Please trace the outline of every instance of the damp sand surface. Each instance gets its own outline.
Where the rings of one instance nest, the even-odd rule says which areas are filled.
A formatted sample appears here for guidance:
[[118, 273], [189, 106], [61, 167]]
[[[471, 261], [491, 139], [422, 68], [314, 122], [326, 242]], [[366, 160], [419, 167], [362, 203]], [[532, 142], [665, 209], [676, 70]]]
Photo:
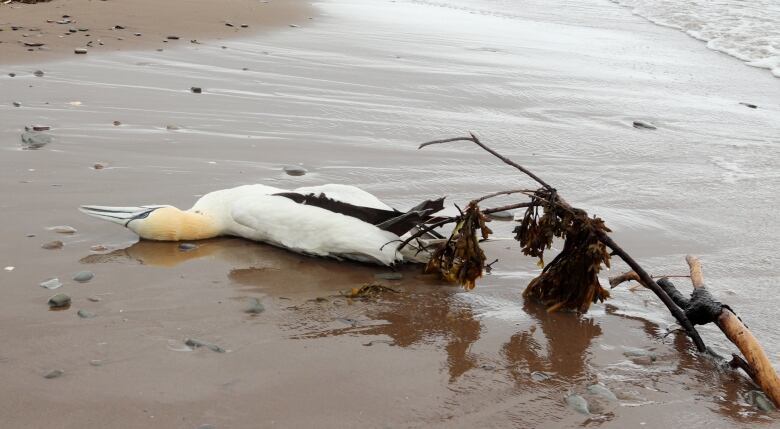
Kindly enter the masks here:
[[4, 64], [43, 61], [73, 57], [78, 49], [86, 49], [88, 55], [120, 51], [169, 49], [181, 44], [219, 44], [221, 40], [234, 37], [246, 37], [273, 28], [299, 24], [314, 17], [315, 10], [306, 2], [295, 0], [240, 0], [220, 1], [198, 0], [170, 0], [166, 1], [146, 0], [109, 1], [104, 0], [56, 0], [49, 2], [30, 4], [16, 3], [0, 4], [0, 61]]
[[[540, 271], [509, 239], [487, 244], [488, 258], [500, 260], [472, 292], [446, 285], [415, 266], [403, 267], [401, 280], [378, 280], [394, 290], [365, 299], [348, 299], [339, 293], [372, 281], [388, 269], [305, 257], [233, 238], [209, 240], [183, 252], [177, 243], [138, 242], [130, 231], [80, 215], [79, 204], [117, 205], [170, 204], [186, 207], [208, 191], [254, 182], [287, 188], [333, 182], [361, 186], [401, 210], [439, 194], [456, 204], [500, 188], [529, 187], [527, 180], [466, 144], [415, 150], [419, 142], [475, 130], [489, 144], [553, 183], [569, 201], [605, 218], [621, 244], [655, 274], [682, 274], [685, 253], [700, 254], [711, 289], [737, 310], [766, 346], [773, 363], [780, 360], [774, 313], [780, 302], [773, 288], [780, 264], [775, 250], [780, 122], [776, 78], [707, 49], [678, 32], [654, 26], [611, 3], [547, 2], [509, 13], [485, 3], [334, 1], [319, 4], [324, 17], [309, 24], [211, 46], [127, 52], [48, 63], [3, 64], [0, 99], [0, 267], [0, 310], [0, 415], [7, 426], [115, 428], [280, 427], [774, 427], [777, 416], [750, 405], [750, 382], [695, 353], [656, 299], [646, 292], [617, 288], [607, 304], [594, 305], [588, 315], [550, 314], [521, 298], [523, 287]], [[33, 151], [20, 147], [24, 125], [50, 125], [51, 142]], [[703, 327], [705, 341], [723, 355], [733, 351], [714, 327]], [[50, 312], [46, 301], [57, 292], [71, 296], [70, 308]], [[580, 414], [565, 399], [574, 393], [587, 401], [591, 415]], [[512, 222], [492, 222], [498, 238], [511, 236]], [[600, 382], [618, 398], [611, 401], [588, 386]], [[54, 276], [64, 284], [54, 292], [38, 285]], [[70, 280], [80, 270], [95, 273], [87, 284]], [[304, 166], [305, 176], [286, 175], [286, 166]], [[655, 130], [633, 128], [636, 120], [654, 124]], [[40, 245], [57, 240], [64, 244], [46, 250]], [[72, 226], [69, 235], [46, 228]]]

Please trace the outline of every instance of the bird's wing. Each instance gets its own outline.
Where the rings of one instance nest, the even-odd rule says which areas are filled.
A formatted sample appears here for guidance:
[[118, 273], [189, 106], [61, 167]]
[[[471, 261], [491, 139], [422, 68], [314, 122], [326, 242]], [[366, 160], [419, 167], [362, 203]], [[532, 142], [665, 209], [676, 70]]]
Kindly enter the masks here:
[[392, 208], [380, 200], [375, 196], [361, 189], [354, 186], [338, 184], [325, 184], [327, 185], [296, 188], [293, 192], [304, 194], [317, 194], [324, 193], [328, 198], [357, 206], [388, 210], [393, 210]]
[[401, 260], [402, 256], [397, 253], [392, 242], [400, 240], [397, 235], [355, 218], [332, 212], [319, 207], [299, 204], [292, 200], [282, 196], [267, 195], [239, 199], [231, 205], [230, 215], [233, 221], [237, 223], [234, 234], [250, 239], [269, 243], [301, 253], [323, 256], [338, 257], [388, 265]]

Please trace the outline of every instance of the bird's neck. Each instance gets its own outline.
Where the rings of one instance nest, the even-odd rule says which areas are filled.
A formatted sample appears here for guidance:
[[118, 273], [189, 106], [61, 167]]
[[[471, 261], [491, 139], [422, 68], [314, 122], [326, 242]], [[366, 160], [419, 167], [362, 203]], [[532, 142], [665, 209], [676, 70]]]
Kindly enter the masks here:
[[143, 224], [138, 225], [136, 231], [141, 237], [149, 240], [166, 241], [198, 240], [216, 237], [222, 233], [217, 221], [210, 216], [199, 213], [179, 210], [173, 207], [167, 207], [155, 210]]

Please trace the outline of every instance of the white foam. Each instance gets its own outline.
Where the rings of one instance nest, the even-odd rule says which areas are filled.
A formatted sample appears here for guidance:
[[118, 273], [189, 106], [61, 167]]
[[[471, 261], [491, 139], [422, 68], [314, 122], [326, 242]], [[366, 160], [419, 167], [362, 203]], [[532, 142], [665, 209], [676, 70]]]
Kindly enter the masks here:
[[744, 61], [751, 66], [769, 69], [775, 77], [780, 77], [780, 3], [775, 0], [752, 0], [748, 2], [737, 0], [685, 0], [681, 1], [659, 0], [610, 0], [616, 3], [632, 8], [632, 12], [657, 24], [678, 29], [697, 39], [707, 42], [708, 48], [725, 53]]

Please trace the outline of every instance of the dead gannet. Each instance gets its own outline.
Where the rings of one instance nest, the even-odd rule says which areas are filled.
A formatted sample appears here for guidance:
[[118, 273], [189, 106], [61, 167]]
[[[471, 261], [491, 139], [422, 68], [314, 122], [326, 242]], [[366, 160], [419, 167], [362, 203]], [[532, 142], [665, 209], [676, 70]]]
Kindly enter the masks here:
[[212, 192], [203, 196], [188, 211], [167, 205], [151, 205], [136, 207], [115, 207], [88, 205], [81, 206], [80, 210], [88, 215], [123, 225], [144, 239], [160, 241], [197, 240], [229, 235], [267, 243], [307, 255], [341, 258], [386, 265], [404, 261], [422, 262], [419, 250], [414, 246], [404, 248], [399, 252], [392, 243], [443, 207], [443, 199], [425, 201], [406, 213], [394, 210], [373, 195], [354, 186], [330, 184], [321, 186], [303, 187], [290, 191], [263, 185], [248, 185]]

